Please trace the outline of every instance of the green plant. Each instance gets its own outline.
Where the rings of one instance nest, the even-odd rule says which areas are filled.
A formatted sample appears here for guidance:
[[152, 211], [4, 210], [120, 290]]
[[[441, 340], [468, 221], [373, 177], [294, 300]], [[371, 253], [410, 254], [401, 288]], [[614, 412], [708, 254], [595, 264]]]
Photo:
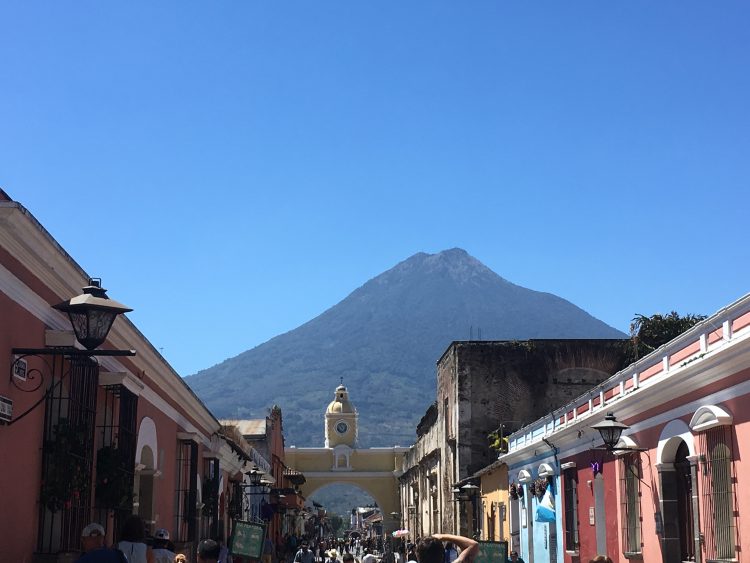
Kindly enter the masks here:
[[84, 427], [71, 425], [68, 419], [61, 418], [53, 428], [52, 437], [45, 442], [45, 460], [46, 464], [44, 476], [41, 483], [40, 502], [52, 512], [71, 507], [73, 503], [78, 501], [90, 483], [90, 467], [87, 467], [85, 454], [86, 432]]
[[499, 429], [490, 433], [487, 437], [489, 441], [489, 447], [495, 450], [499, 453], [508, 453], [508, 446], [509, 442], [507, 437], [502, 435], [502, 433]]
[[706, 318], [706, 315], [694, 314], [687, 314], [681, 317], [677, 312], [673, 311], [666, 315], [656, 314], [649, 316], [638, 314], [633, 318], [630, 327], [631, 338], [633, 345], [632, 351], [633, 361], [647, 354], [678, 336]]
[[132, 477], [127, 469], [128, 465], [127, 461], [122, 454], [121, 450], [113, 446], [104, 446], [97, 453], [95, 497], [98, 505], [103, 508], [115, 509], [132, 507], [133, 500]]

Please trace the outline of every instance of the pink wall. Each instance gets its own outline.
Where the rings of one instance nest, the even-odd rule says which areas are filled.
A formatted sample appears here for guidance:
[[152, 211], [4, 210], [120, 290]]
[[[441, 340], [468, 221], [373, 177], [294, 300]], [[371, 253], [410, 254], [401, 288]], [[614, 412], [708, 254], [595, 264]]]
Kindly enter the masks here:
[[[41, 472], [41, 450], [44, 409], [42, 404], [26, 417], [10, 426], [0, 426], [0, 450], [3, 454], [0, 484], [5, 509], [0, 511], [0, 528], [4, 539], [0, 543], [0, 561], [10, 561], [27, 562], [34, 551], [38, 518], [39, 483]], [[43, 395], [44, 386], [32, 393], [21, 392], [10, 383], [8, 376], [12, 359], [10, 352], [13, 347], [41, 347], [44, 343], [44, 325], [4, 295], [0, 294], [0, 388], [0, 394], [13, 400], [13, 419], [18, 416]], [[29, 368], [37, 365], [30, 361]]]

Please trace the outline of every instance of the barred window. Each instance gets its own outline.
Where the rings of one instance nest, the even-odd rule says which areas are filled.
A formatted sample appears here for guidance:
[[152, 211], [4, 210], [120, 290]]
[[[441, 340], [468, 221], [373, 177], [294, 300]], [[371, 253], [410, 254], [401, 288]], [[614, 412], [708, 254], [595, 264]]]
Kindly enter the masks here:
[[732, 426], [721, 426], [699, 434], [699, 443], [701, 454], [701, 477], [700, 484], [703, 500], [704, 529], [706, 560], [710, 562], [734, 560], [737, 556], [737, 507], [735, 489], [736, 478], [734, 472], [732, 430]]
[[197, 524], [197, 513], [196, 509], [197, 497], [197, 460], [198, 448], [196, 443], [191, 440], [182, 440], [178, 441], [177, 476], [175, 498], [176, 503], [175, 520], [176, 541], [184, 542], [196, 540]]
[[640, 456], [636, 454], [628, 454], [621, 457], [621, 501], [622, 523], [622, 550], [624, 554], [640, 554], [642, 550], [641, 521], [641, 491], [640, 486], [642, 475]]
[[577, 484], [578, 486], [577, 472], [575, 468], [570, 468], [563, 471], [564, 489], [564, 512], [565, 534], [565, 550], [570, 551], [577, 551], [579, 547], [578, 518], [578, 511]]

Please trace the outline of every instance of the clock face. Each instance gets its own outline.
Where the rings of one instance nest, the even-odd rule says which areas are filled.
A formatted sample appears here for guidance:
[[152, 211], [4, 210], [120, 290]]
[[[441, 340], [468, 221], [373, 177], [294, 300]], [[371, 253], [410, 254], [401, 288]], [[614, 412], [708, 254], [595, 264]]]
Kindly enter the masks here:
[[347, 422], [341, 421], [337, 423], [335, 428], [338, 433], [343, 434], [347, 432], [348, 428]]

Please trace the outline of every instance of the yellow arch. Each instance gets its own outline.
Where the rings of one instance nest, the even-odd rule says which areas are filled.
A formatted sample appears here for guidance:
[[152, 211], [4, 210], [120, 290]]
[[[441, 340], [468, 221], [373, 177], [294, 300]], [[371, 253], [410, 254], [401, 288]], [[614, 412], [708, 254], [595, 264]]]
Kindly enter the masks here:
[[399, 512], [400, 506], [398, 478], [401, 474], [401, 459], [408, 448], [400, 447], [360, 449], [339, 446], [334, 448], [299, 448], [291, 447], [285, 449], [285, 461], [288, 466], [304, 474], [306, 481], [301, 487], [301, 494], [306, 498], [324, 486], [336, 483], [355, 485], [365, 491], [375, 500], [384, 516], [384, 531], [388, 532], [396, 528], [398, 522], [386, 517], [392, 512]]

